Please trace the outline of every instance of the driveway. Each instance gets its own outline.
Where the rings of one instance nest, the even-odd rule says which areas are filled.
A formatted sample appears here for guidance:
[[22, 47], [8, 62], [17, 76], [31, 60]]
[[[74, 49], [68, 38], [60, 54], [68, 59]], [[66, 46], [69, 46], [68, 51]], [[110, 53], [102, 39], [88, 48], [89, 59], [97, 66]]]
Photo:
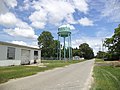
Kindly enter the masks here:
[[70, 65], [62, 68], [58, 68], [56, 69], [50, 70], [43, 72], [41, 72], [35, 75], [22, 78], [18, 79], [11, 80], [8, 82], [0, 85], [0, 90], [88, 90], [89, 88], [91, 76], [92, 69], [94, 64], [94, 60], [89, 60], [87, 61], [86, 61], [75, 64]]

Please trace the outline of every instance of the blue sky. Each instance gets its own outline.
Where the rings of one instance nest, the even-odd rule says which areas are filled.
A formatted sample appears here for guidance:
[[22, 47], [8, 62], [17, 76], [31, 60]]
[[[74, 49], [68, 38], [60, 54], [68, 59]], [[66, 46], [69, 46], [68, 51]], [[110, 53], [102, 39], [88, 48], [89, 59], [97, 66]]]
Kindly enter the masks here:
[[113, 36], [114, 30], [120, 23], [120, 0], [0, 0], [0, 41], [2, 41], [31, 46], [37, 46], [37, 37], [45, 30], [50, 31], [54, 37], [54, 39], [57, 39], [57, 35], [58, 27], [63, 26], [61, 25], [66, 25], [71, 28], [72, 36], [72, 47], [77, 47], [84, 42], [89, 44], [93, 49], [95, 53], [100, 49], [102, 43], [102, 39], [104, 40], [105, 38]]

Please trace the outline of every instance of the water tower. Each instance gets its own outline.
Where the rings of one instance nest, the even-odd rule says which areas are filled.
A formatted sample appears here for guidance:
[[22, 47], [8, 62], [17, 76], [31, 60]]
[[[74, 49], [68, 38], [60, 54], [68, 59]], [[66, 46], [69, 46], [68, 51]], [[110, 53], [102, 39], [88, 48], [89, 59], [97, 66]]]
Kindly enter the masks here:
[[[71, 41], [71, 36], [70, 27], [69, 27], [65, 25], [61, 26], [58, 28], [58, 41], [61, 41], [59, 40], [61, 36], [64, 40], [64, 60], [66, 60], [66, 42], [65, 42], [67, 37], [68, 41], [68, 45], [69, 53], [69, 60], [72, 59], [72, 54]], [[61, 59], [61, 43], [59, 46], [58, 55], [60, 61]]]

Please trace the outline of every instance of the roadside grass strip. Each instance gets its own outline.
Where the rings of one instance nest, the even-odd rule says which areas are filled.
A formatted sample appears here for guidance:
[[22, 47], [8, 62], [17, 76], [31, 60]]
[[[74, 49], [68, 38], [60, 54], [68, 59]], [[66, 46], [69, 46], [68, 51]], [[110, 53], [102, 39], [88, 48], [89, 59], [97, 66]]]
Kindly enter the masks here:
[[94, 83], [92, 89], [93, 90], [120, 90], [120, 67], [105, 66], [95, 66], [94, 69], [94, 76], [93, 74], [94, 79]]
[[64, 67], [64, 66], [72, 64], [77, 63], [84, 61], [85, 60], [74, 60], [66, 61], [66, 62], [62, 60], [45, 60], [41, 62], [44, 63], [45, 67], [33, 66], [24, 66], [22, 65], [18, 66], [14, 66], [0, 67], [0, 83], [3, 83], [9, 81], [7, 80], [23, 77], [33, 75], [39, 72], [44, 72], [42, 71], [48, 70], [59, 67]]

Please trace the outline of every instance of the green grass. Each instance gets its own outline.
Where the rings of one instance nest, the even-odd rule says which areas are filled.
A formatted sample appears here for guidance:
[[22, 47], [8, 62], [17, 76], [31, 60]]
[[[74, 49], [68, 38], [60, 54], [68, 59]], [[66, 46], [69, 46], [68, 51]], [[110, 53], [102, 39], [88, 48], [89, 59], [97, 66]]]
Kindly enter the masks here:
[[0, 67], [0, 83], [2, 83], [6, 82], [10, 79], [13, 79], [23, 77], [32, 75], [37, 73], [40, 72], [51, 69], [58, 67], [62, 67], [68, 65], [80, 62], [82, 62], [77, 60], [72, 61], [71, 59], [71, 61], [67, 61], [67, 62], [60, 60], [62, 61], [58, 60], [45, 60], [47, 61], [42, 61], [45, 65], [46, 67], [31, 66], [12, 66], [4, 67]]
[[104, 62], [104, 60], [102, 59], [95, 59], [96, 64], [98, 62]]
[[91, 90], [120, 90], [120, 67], [106, 66], [95, 66], [94, 68], [94, 72], [93, 70], [94, 74], [93, 75], [94, 79], [94, 83]]

